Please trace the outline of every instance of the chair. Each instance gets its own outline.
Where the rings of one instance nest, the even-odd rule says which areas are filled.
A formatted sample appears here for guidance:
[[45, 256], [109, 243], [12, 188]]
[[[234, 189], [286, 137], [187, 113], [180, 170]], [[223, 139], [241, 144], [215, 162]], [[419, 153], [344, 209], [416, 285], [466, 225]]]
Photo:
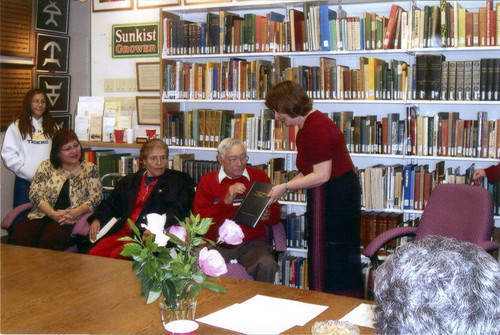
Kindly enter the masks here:
[[[432, 192], [417, 227], [400, 227], [389, 230], [376, 237], [364, 250], [364, 255], [370, 258], [371, 264], [375, 269], [380, 262], [377, 256], [377, 251], [386, 243], [401, 236], [414, 235], [416, 239], [430, 235], [439, 235], [473, 243], [477, 246], [489, 252], [500, 248], [499, 244], [491, 240], [494, 222], [494, 199], [488, 190], [476, 186], [464, 184], [439, 184]], [[365, 298], [367, 295], [367, 286], [365, 286]]]
[[[34, 206], [30, 203], [26, 203], [16, 207], [10, 211], [2, 221], [1, 224], [1, 228], [8, 229], [15, 219], [21, 214], [25, 212], [30, 211]], [[80, 217], [73, 227], [72, 234], [76, 235], [87, 236], [89, 231], [89, 226], [87, 222], [87, 218], [93, 213], [89, 212]], [[78, 252], [78, 249], [76, 245], [71, 246], [64, 250], [70, 252]]]
[[[272, 226], [272, 238], [274, 241], [274, 249], [278, 252], [282, 252], [286, 251], [287, 246], [286, 237], [286, 233], [282, 222]], [[238, 263], [226, 263], [227, 268], [228, 270], [225, 276], [250, 280], [255, 280], [252, 276], [247, 273], [245, 267]]]

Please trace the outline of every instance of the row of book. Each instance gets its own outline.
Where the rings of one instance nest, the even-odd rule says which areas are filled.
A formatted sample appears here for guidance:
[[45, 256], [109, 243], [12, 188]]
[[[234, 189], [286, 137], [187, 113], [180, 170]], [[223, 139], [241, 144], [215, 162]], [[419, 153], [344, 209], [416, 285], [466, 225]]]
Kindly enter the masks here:
[[[401, 118], [400, 113], [390, 113], [380, 118], [376, 115], [355, 116], [353, 111], [346, 111], [326, 113], [338, 126], [345, 136], [348, 151], [354, 153], [407, 155], [496, 158], [500, 157], [500, 119], [488, 120], [488, 112], [477, 112], [477, 119], [461, 119], [459, 112], [439, 112], [432, 116], [419, 115], [418, 107], [407, 107], [405, 118]], [[287, 126], [279, 120], [274, 120], [274, 113], [268, 109], [262, 109], [258, 115], [251, 113], [235, 113], [231, 110], [205, 109], [194, 109], [190, 111], [166, 111], [164, 118], [164, 138], [167, 144], [174, 146], [205, 147], [215, 148], [221, 140], [227, 137], [236, 137], [244, 142], [249, 150], [295, 150], [295, 138], [298, 128], [293, 126]]]
[[[402, 225], [403, 221], [403, 213], [393, 212], [373, 211], [363, 210], [361, 213], [361, 227], [360, 242], [362, 246], [366, 246], [372, 241], [379, 235], [388, 230], [395, 228]], [[391, 240], [386, 246], [389, 248], [395, 248], [398, 244], [396, 240]]]
[[437, 162], [433, 171], [430, 171], [428, 164], [410, 164], [404, 165], [400, 164], [388, 165], [380, 164], [356, 170], [360, 180], [362, 191], [362, 207], [368, 210], [372, 209], [383, 210], [387, 209], [392, 210], [424, 210], [431, 193], [436, 186], [442, 183], [452, 183], [471, 184], [473, 175], [475, 168], [473, 164], [463, 172], [460, 171], [460, 166], [454, 169], [450, 167], [446, 168], [444, 160]]
[[401, 49], [435, 47], [454, 47], [495, 46], [500, 45], [497, 39], [500, 3], [493, 9], [493, 1], [486, 1], [486, 6], [473, 11], [462, 8], [458, 1], [450, 2], [441, 0], [439, 5], [426, 5], [421, 9], [414, 5], [407, 11], [397, 4], [393, 4], [388, 17], [381, 14], [365, 12], [358, 16], [349, 16], [342, 6], [338, 6], [336, 11], [326, 4], [315, 5], [305, 1], [302, 9], [290, 8], [286, 14], [271, 11], [264, 15], [249, 13], [242, 15], [222, 10], [216, 13], [208, 12], [205, 22], [195, 22], [182, 19], [173, 13], [163, 12], [163, 43], [162, 56], [194, 54], [220, 54], [266, 52], [327, 51]]
[[308, 261], [307, 257], [287, 255], [286, 253], [281, 253], [278, 257], [278, 264], [280, 268], [276, 275], [275, 284], [292, 287], [304, 289], [309, 289], [308, 278]]
[[[98, 168], [101, 178], [105, 175], [111, 173], [116, 173], [127, 174], [136, 172], [143, 168], [142, 162], [138, 156], [134, 156], [129, 153], [117, 153], [112, 149], [91, 150], [86, 147], [83, 151], [84, 158], [89, 162], [94, 163]], [[103, 181], [103, 186], [112, 187], [114, 182], [111, 178]]]
[[444, 56], [440, 54], [423, 54], [421, 55], [416, 55], [416, 62], [414, 69], [416, 73], [415, 79], [412, 84], [412, 99], [419, 100], [479, 101], [496, 101], [500, 100], [500, 58], [484, 58], [479, 60], [465, 61], [446, 61]]
[[307, 237], [306, 233], [307, 229], [306, 220], [305, 214], [298, 214], [294, 212], [286, 214], [284, 218], [282, 218], [282, 222], [285, 228], [287, 240], [287, 247], [303, 249], [307, 249]]
[[291, 80], [300, 84], [311, 98], [319, 100], [327, 99], [338, 100], [431, 100], [498, 101], [500, 97], [500, 58], [488, 58], [466, 61], [446, 61], [442, 54], [417, 54], [413, 65], [394, 58], [388, 61], [372, 57], [360, 57], [359, 69], [352, 69], [347, 66], [337, 64], [336, 59], [328, 57], [319, 57], [319, 65], [305, 65], [291, 66], [290, 57], [275, 55], [273, 61], [259, 59], [249, 60], [234, 57], [220, 62], [210, 61], [203, 63], [165, 60], [163, 92], [162, 97], [163, 101], [179, 99], [194, 100], [262, 100], [272, 86], [284, 80]]

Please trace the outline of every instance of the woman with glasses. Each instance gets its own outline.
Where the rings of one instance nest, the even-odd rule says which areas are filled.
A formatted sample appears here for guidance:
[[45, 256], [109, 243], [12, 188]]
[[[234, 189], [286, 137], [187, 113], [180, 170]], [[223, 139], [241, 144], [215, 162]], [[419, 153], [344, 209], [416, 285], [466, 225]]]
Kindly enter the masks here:
[[14, 230], [11, 240], [13, 244], [58, 250], [64, 250], [75, 242], [71, 235], [73, 226], [81, 215], [94, 210], [99, 204], [102, 198], [102, 188], [98, 170], [95, 164], [85, 161], [83, 157], [80, 143], [75, 133], [71, 129], [64, 128], [57, 131], [52, 140], [50, 159], [43, 161], [39, 166], [34, 176], [29, 195], [33, 208], [26, 218], [21, 221]]
[[[29, 195], [30, 185], [36, 171], [40, 163], [49, 157], [52, 138], [58, 128], [54, 120], [50, 115], [47, 103], [48, 100], [45, 92], [35, 88], [27, 92], [24, 97], [23, 108], [18, 117], [8, 128], [6, 132], [1, 153], [5, 166], [15, 174], [14, 193], [13, 206], [16, 207], [29, 202]], [[8, 230], [12, 231], [17, 223], [16, 220]]]
[[[124, 258], [120, 254], [126, 242], [116, 240], [126, 236], [132, 237], [133, 233], [126, 219], [130, 219], [136, 224], [144, 239], [152, 233], [144, 229], [141, 224], [147, 224], [146, 215], [151, 213], [166, 214], [167, 219], [165, 224], [165, 228], [176, 225], [178, 219], [183, 221], [190, 213], [192, 209], [194, 196], [194, 180], [186, 173], [167, 169], [168, 159], [168, 147], [161, 139], [152, 139], [145, 143], [140, 150], [140, 158], [145, 168], [135, 173], [130, 174], [119, 180], [110, 196], [102, 202], [92, 215], [87, 219], [90, 224], [89, 239], [97, 243], [87, 253], [97, 256], [116, 258]], [[117, 218], [116, 222], [103, 238], [96, 241], [97, 236], [100, 231], [112, 218]]]
[[309, 284], [312, 289], [331, 293], [361, 296], [362, 286], [360, 249], [361, 190], [359, 181], [347, 148], [344, 136], [334, 122], [325, 115], [312, 107], [313, 102], [299, 84], [291, 81], [284, 81], [273, 87], [266, 96], [265, 105], [275, 111], [275, 118], [281, 120], [288, 126], [299, 126], [296, 138], [297, 154], [296, 163], [299, 173], [290, 181], [274, 186], [268, 195], [274, 203], [287, 191], [307, 189], [308, 254], [309, 274]]

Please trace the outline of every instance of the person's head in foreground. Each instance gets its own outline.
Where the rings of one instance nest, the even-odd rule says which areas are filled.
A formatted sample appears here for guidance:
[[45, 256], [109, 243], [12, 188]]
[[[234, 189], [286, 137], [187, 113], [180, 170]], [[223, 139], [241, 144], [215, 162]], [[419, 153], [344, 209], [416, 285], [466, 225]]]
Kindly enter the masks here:
[[468, 242], [459, 241], [455, 239], [436, 236], [428, 236], [398, 248], [375, 272], [374, 292], [376, 305], [374, 318], [376, 334], [500, 334], [500, 265], [493, 257], [483, 250]]

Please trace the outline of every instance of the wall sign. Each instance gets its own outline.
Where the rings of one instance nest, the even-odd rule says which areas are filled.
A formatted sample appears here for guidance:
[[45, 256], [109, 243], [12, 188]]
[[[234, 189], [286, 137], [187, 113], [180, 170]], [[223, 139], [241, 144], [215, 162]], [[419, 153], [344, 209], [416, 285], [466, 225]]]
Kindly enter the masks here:
[[68, 33], [69, 0], [37, 0], [36, 23], [36, 29], [40, 30], [66, 34]]
[[46, 92], [48, 99], [49, 108], [51, 112], [69, 112], [70, 94], [70, 83], [71, 79], [69, 75], [62, 75], [58, 76], [50, 75], [38, 75], [38, 87], [42, 89]]
[[62, 36], [43, 34], [37, 34], [37, 71], [41, 72], [60, 73], [68, 73], [69, 47], [70, 38], [67, 36]]
[[153, 22], [151, 23], [130, 24], [112, 25], [112, 57], [115, 58], [142, 57], [159, 57], [159, 22]]

